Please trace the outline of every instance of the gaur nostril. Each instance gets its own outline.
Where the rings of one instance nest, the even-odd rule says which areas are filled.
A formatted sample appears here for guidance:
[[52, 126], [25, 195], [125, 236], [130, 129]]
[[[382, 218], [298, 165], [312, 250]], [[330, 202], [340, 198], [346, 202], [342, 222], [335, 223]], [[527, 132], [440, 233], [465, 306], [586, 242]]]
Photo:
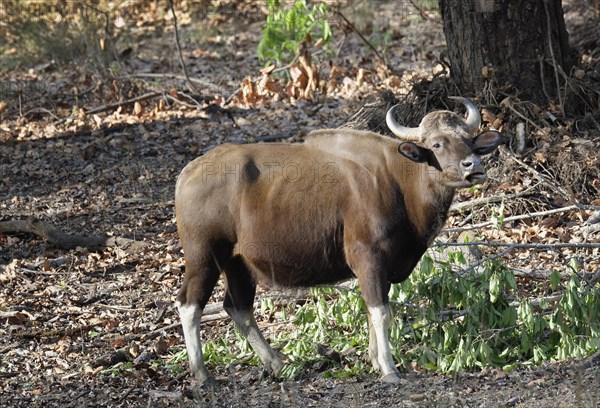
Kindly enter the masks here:
[[473, 167], [473, 162], [469, 160], [470, 161], [462, 161], [462, 167], [468, 169]]

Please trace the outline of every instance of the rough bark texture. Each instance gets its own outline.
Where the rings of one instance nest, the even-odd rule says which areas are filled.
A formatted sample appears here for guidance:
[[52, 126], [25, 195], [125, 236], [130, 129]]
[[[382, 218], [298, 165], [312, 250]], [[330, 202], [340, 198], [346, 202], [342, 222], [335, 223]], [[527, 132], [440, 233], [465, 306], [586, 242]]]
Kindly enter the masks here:
[[505, 88], [512, 93], [516, 92], [520, 98], [543, 104], [552, 100], [559, 102], [556, 67], [559, 71], [558, 76], [561, 83], [563, 79], [560, 70], [569, 73], [572, 62], [564, 20], [561, 0], [471, 0], [467, 1], [449, 0], [439, 0], [451, 66], [451, 75], [465, 93], [480, 94], [491, 84], [497, 87]]

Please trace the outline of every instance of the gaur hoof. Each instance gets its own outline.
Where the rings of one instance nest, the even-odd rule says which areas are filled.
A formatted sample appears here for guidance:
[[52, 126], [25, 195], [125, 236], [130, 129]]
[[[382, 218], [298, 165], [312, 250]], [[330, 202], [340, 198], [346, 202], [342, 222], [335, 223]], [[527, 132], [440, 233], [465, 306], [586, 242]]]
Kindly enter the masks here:
[[195, 379], [195, 385], [198, 387], [207, 387], [216, 386], [217, 382], [213, 376], [208, 375], [206, 376], [197, 376]]
[[274, 361], [269, 364], [267, 368], [271, 373], [271, 374], [276, 377], [280, 377], [279, 376], [284, 367], [284, 363], [281, 361]]
[[[211, 376], [206, 376], [202, 381], [197, 378], [191, 388], [191, 395], [185, 395], [191, 398], [195, 401], [204, 401], [206, 396], [211, 394], [218, 385], [216, 380]], [[186, 393], [184, 390], [184, 396]]]
[[402, 378], [399, 373], [395, 372], [392, 372], [382, 377], [381, 380], [386, 383], [391, 384], [400, 384], [402, 380]]

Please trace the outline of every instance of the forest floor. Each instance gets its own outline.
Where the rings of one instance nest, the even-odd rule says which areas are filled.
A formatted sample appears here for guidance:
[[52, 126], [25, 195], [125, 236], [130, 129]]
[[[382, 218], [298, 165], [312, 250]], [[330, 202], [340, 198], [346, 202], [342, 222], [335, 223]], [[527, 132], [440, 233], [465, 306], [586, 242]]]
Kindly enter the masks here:
[[[81, 27], [78, 37], [55, 22], [32, 29], [28, 47], [38, 46], [38, 56], [55, 54], [74, 61], [23, 59], [20, 39], [12, 36], [14, 47], [2, 48], [2, 58], [14, 65], [0, 73], [0, 222], [35, 219], [69, 234], [126, 238], [131, 241], [93, 251], [83, 245], [64, 250], [38, 234], [0, 232], [0, 407], [56, 407], [200, 406], [223, 407], [309, 406], [322, 407], [402, 406], [411, 407], [583, 407], [600, 406], [600, 371], [598, 354], [582, 359], [518, 367], [511, 371], [491, 368], [449, 376], [406, 366], [401, 386], [384, 385], [372, 371], [353, 379], [333, 379], [311, 366], [295, 380], [264, 379], [260, 369], [241, 360], [226, 366], [209, 366], [217, 381], [215, 386], [202, 389], [202, 398], [194, 400], [186, 359], [180, 360], [184, 343], [174, 302], [182, 277], [183, 260], [174, 220], [173, 198], [175, 179], [185, 164], [215, 145], [226, 142], [250, 142], [277, 136], [284, 140], [316, 128], [337, 127], [385, 88], [405, 95], [415, 83], [444, 70], [437, 59], [446, 46], [438, 14], [426, 11], [426, 20], [408, 2], [402, 10], [384, 1], [377, 9], [363, 3], [341, 9], [361, 32], [371, 32], [371, 41], [387, 55], [387, 65], [377, 61], [372, 51], [353, 31], [335, 27], [331, 54], [314, 55], [314, 69], [327, 84], [327, 91], [305, 90], [302, 75], [292, 82], [261, 74], [256, 49], [264, 17], [257, 7], [207, 13], [187, 5], [177, 12], [185, 65], [204, 99], [190, 97], [173, 38], [173, 23], [165, 1], [139, 10], [129, 4], [122, 17], [114, 10], [106, 15], [122, 22], [120, 32], [103, 40], [117, 45], [98, 48], [97, 30], [73, 18], [66, 27]], [[567, 208], [574, 203], [598, 206], [600, 130], [593, 116], [555, 122], [547, 114], [531, 131], [524, 152], [491, 157], [490, 180], [483, 189], [458, 194], [459, 203], [526, 192], [505, 207], [505, 216]], [[483, 239], [518, 243], [598, 242], [598, 231], [589, 220], [595, 212], [584, 210], [563, 210], [477, 232]], [[551, 269], [563, 270], [574, 259], [585, 276], [595, 277], [600, 267], [600, 250], [574, 247], [547, 251], [520, 249], [501, 258], [520, 275], [522, 284], [533, 288]], [[590, 19], [567, 6], [567, 23], [589, 57], [577, 75], [598, 81], [597, 43], [575, 31]], [[452, 212], [447, 227], [458, 227], [467, 216], [471, 223], [487, 221], [502, 203], [498, 199], [468, 212]], [[232, 323], [218, 316], [204, 325], [206, 339], [231, 337]], [[294, 98], [299, 90], [305, 91], [308, 99]], [[508, 111], [505, 121], [506, 133], [511, 131]], [[222, 301], [219, 290], [210, 303]], [[486, 248], [485, 256], [493, 256], [495, 249]], [[142, 95], [140, 102], [122, 103]], [[539, 181], [541, 173], [550, 185]], [[444, 239], [457, 239], [450, 232]]]

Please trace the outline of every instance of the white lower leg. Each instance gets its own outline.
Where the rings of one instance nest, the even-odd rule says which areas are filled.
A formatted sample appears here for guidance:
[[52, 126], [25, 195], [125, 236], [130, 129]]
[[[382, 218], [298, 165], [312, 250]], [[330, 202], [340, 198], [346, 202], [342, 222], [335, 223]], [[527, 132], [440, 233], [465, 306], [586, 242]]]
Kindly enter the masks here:
[[255, 352], [266, 367], [275, 375], [279, 374], [284, 365], [283, 363], [268, 343], [262, 334], [251, 311], [239, 311], [236, 310], [228, 312], [241, 332], [247, 339]]
[[369, 347], [368, 349], [369, 357], [375, 370], [379, 371], [380, 369], [378, 359], [378, 355], [377, 338], [370, 315], [368, 319], [369, 341]]
[[399, 373], [395, 366], [391, 353], [388, 336], [389, 323], [391, 318], [389, 308], [390, 307], [381, 305], [383, 306], [368, 307], [372, 328], [370, 331], [370, 341], [372, 341], [374, 336], [376, 338], [376, 352], [370, 345], [369, 349], [370, 353], [374, 350], [376, 353], [376, 360], [382, 373], [383, 378], [391, 374], [399, 377]]
[[202, 314], [202, 310], [198, 305], [188, 304], [181, 305], [177, 303], [180, 316], [188, 355], [190, 370], [197, 380], [202, 383], [210, 376], [204, 364], [203, 359], [201, 344], [200, 322]]

